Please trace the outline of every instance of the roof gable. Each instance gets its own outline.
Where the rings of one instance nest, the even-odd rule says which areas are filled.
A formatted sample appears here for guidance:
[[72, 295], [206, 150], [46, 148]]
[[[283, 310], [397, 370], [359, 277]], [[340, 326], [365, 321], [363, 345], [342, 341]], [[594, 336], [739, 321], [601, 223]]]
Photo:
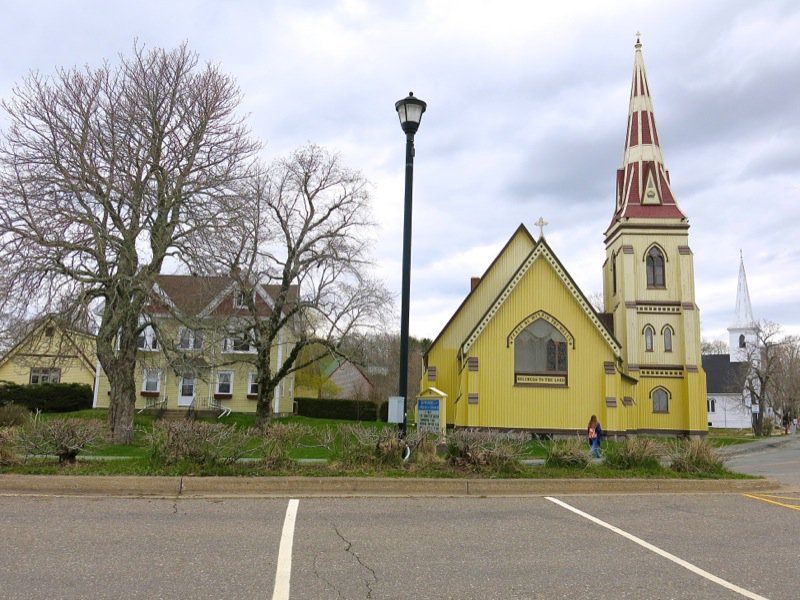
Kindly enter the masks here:
[[592, 322], [599, 333], [615, 354], [619, 357], [621, 346], [590, 304], [588, 300], [571, 277], [542, 237], [514, 274], [507, 282], [483, 316], [464, 340], [459, 351], [462, 356], [466, 354], [497, 313], [500, 308], [508, 299], [514, 290], [537, 261], [543, 260], [548, 263], [587, 317]]

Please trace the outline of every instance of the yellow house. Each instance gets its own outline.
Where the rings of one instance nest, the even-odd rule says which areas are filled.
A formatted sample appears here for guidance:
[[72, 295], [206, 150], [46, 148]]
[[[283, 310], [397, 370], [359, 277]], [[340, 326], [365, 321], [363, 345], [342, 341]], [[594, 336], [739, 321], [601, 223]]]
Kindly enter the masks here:
[[559, 435], [583, 433], [592, 414], [597, 415], [607, 433], [647, 433], [699, 435], [707, 432], [706, 384], [700, 358], [699, 312], [695, 303], [692, 253], [688, 243], [688, 221], [673, 196], [658, 140], [640, 44], [637, 39], [623, 164], [617, 175], [617, 195], [612, 221], [605, 232], [606, 260], [603, 265], [604, 312], [596, 311], [543, 238], [543, 219], [538, 241], [521, 224], [481, 278], [474, 278], [472, 290], [425, 354], [421, 389], [436, 388], [446, 396], [448, 425], [516, 429]]
[[[258, 357], [249, 337], [253, 318], [235, 280], [229, 277], [203, 277], [180, 275], [161, 275], [157, 278], [144, 316], [136, 362], [136, 380], [139, 387], [136, 408], [154, 408], [176, 410], [210, 410], [222, 412], [255, 412], [258, 391], [256, 362]], [[279, 385], [272, 400], [273, 413], [286, 414], [293, 412], [294, 392], [294, 375], [289, 375]], [[278, 289], [273, 286], [256, 286], [253, 296], [258, 318], [269, 318]], [[281, 332], [271, 355], [273, 372], [283, 362], [295, 342], [287, 326]], [[110, 391], [108, 378], [101, 370], [101, 376], [95, 394], [94, 407], [108, 407]], [[289, 294], [297, 296], [295, 287]]]
[[44, 318], [18, 343], [7, 352], [0, 360], [0, 381], [7, 381], [18, 384], [63, 383], [75, 383], [84, 384], [94, 387], [96, 374], [95, 365], [95, 341], [93, 335], [64, 326], [58, 319], [49, 316]]

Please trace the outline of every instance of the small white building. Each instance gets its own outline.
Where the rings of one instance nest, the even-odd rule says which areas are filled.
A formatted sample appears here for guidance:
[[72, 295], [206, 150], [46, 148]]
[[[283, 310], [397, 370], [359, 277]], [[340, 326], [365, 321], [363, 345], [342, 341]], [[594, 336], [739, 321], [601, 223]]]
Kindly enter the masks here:
[[707, 378], [708, 427], [715, 428], [749, 429], [752, 425], [752, 402], [744, 385], [751, 366], [749, 360], [758, 344], [757, 328], [752, 311], [743, 260], [740, 256], [740, 264], [734, 322], [728, 329], [730, 354], [708, 355], [702, 357], [702, 362]]

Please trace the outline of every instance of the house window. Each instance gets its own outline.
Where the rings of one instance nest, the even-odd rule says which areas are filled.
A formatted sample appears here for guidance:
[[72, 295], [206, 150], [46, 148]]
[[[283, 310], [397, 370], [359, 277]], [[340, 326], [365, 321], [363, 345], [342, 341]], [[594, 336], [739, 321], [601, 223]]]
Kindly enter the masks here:
[[653, 352], [654, 347], [653, 345], [654, 331], [651, 326], [647, 325], [644, 329], [645, 351], [648, 352]]
[[35, 367], [30, 370], [30, 384], [60, 383], [60, 368]]
[[144, 369], [143, 390], [145, 392], [160, 392], [161, 370], [157, 369]]
[[158, 342], [154, 328], [150, 325], [146, 325], [139, 333], [137, 337], [137, 349], [145, 351], [158, 351]]
[[245, 291], [239, 290], [235, 293], [233, 304], [235, 308], [248, 308], [248, 295]]
[[646, 262], [647, 288], [661, 288], [665, 287], [665, 263], [664, 256], [658, 248], [653, 247], [647, 252]]
[[248, 395], [254, 396], [258, 394], [259, 390], [258, 377], [258, 372], [249, 372], [248, 391]]
[[50, 338], [54, 337], [54, 327], [50, 326], [45, 329], [45, 337]]
[[664, 348], [664, 352], [672, 352], [672, 336], [673, 332], [670, 326], [665, 326], [662, 333], [663, 334]]
[[515, 364], [515, 374], [520, 375], [529, 375], [554, 373], [567, 374], [567, 346], [565, 337], [551, 324], [543, 319], [538, 319], [529, 325], [514, 340]]
[[658, 388], [653, 391], [651, 396], [653, 405], [653, 412], [658, 413], [664, 413], [668, 412], [668, 402], [669, 396], [666, 390], [662, 388]]
[[746, 346], [746, 340], [744, 334], [739, 335], [738, 343], [738, 347], [742, 349], [747, 347]]
[[226, 338], [223, 345], [223, 352], [254, 352], [255, 350], [251, 344], [249, 335], [245, 333], [246, 334], [241, 334], [234, 337]]
[[180, 331], [178, 347], [182, 350], [198, 350], [202, 348], [202, 333], [186, 328], [182, 328]]
[[708, 398], [707, 402], [708, 412], [711, 413], [715, 413], [715, 398]]
[[233, 390], [233, 371], [222, 371], [217, 374], [216, 394], [232, 394]]

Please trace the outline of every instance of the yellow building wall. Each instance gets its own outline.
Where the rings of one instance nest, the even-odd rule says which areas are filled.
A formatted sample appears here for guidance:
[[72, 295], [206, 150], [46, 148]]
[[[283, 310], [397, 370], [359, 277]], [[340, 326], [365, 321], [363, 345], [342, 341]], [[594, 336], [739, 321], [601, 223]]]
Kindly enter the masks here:
[[[470, 392], [478, 394], [478, 405], [470, 405], [470, 417], [464, 426], [570, 430], [582, 432], [592, 413], [602, 418], [606, 415], [606, 378], [604, 362], [615, 362], [614, 351], [548, 261], [540, 256], [494, 316], [469, 351], [469, 357], [479, 358], [479, 370], [470, 374]], [[514, 328], [528, 316], [541, 310], [555, 317], [573, 336], [575, 345], [568, 344], [568, 387], [514, 385], [514, 345], [507, 345], [507, 338]]]
[[[254, 353], [222, 352], [222, 339], [214, 339], [209, 336], [204, 342], [202, 350], [182, 351], [187, 365], [193, 362], [211, 365], [222, 365], [217, 367], [200, 367], [196, 369], [195, 396], [194, 409], [207, 409], [213, 401], [217, 383], [217, 373], [221, 371], [233, 372], [232, 398], [221, 398], [216, 401], [235, 412], [255, 413], [257, 403], [255, 397], [248, 398], [249, 384], [249, 374], [256, 372]], [[167, 354], [162, 351], [147, 351], [139, 350], [137, 354], [135, 381], [137, 393], [136, 409], [144, 408], [154, 401], [154, 396], [143, 395], [145, 369], [157, 369], [161, 371], [159, 400], [166, 400], [165, 408], [173, 410], [189, 408], [178, 404], [179, 390], [183, 369], [179, 374], [168, 362]], [[294, 374], [281, 381], [271, 411], [283, 414], [293, 413], [294, 400]], [[104, 371], [100, 367], [96, 406], [102, 408], [108, 407], [110, 396], [110, 384]], [[291, 344], [281, 339], [271, 354], [272, 370], [277, 369], [279, 362], [291, 349]], [[164, 323], [162, 327], [167, 340], [177, 338], [179, 326], [175, 323]]]
[[493, 303], [502, 289], [535, 245], [528, 233], [520, 228], [500, 253], [495, 261], [484, 274], [479, 285], [469, 295], [443, 331], [428, 350], [426, 368], [436, 367], [436, 376], [430, 379], [424, 368], [420, 389], [425, 389], [432, 386], [443, 390], [447, 389], [447, 414], [448, 424], [453, 424], [457, 418], [461, 421], [467, 417], [467, 398], [461, 400], [457, 392], [460, 388], [459, 381], [462, 374], [456, 356], [459, 348], [474, 326]]
[[[36, 330], [7, 354], [0, 366], [0, 380], [22, 385], [30, 383], [31, 368], [60, 368], [60, 382], [84, 384], [94, 387], [95, 374], [91, 365], [95, 355], [94, 339], [90, 336], [77, 333], [65, 333], [58, 327], [47, 325]], [[45, 329], [52, 327], [52, 334], [50, 338], [45, 333]]]

